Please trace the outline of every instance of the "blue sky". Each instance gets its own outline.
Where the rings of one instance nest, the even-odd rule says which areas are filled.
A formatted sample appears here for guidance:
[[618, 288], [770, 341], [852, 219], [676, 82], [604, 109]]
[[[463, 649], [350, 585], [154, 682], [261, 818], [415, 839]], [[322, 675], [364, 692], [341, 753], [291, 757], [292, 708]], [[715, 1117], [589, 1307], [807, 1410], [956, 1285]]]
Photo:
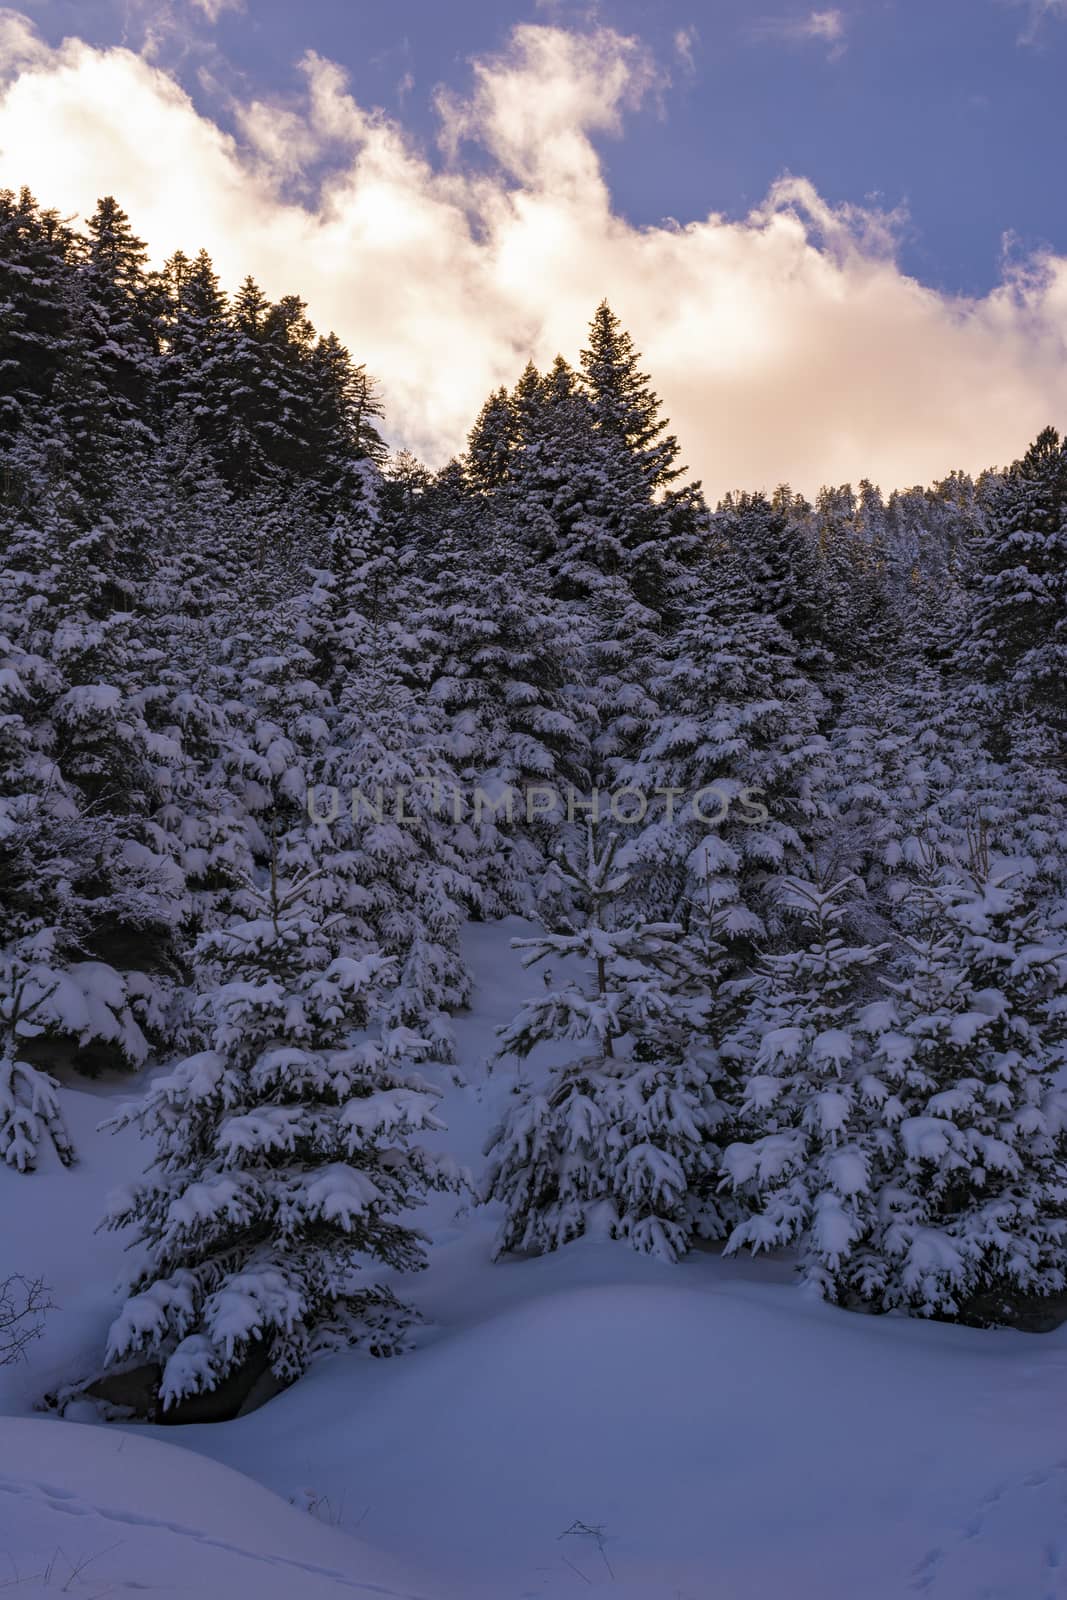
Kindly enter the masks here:
[[20, 0], [0, 12], [0, 184], [26, 185], [68, 217], [84, 217], [100, 194], [116, 194], [159, 264], [175, 249], [208, 248], [227, 288], [251, 271], [268, 294], [301, 293], [318, 328], [335, 330], [382, 384], [389, 439], [438, 465], [460, 448], [487, 392], [561, 352], [576, 362], [594, 306], [606, 296], [642, 349], [690, 463], [713, 494], [789, 481], [802, 490], [869, 477], [890, 489], [1011, 462], [1048, 422], [1067, 430], [1067, 218], [1062, 177], [1067, 115], [1067, 0], [658, 0], [603, 0], [592, 10], [571, 0], [343, 0]]
[[214, 24], [191, 3], [169, 6], [114, 0], [38, 0], [26, 8], [50, 43], [71, 32], [96, 43], [126, 42], [140, 49], [150, 28], [158, 36], [157, 60], [172, 68], [199, 106], [226, 123], [226, 94], [297, 92], [296, 60], [310, 48], [347, 68], [356, 99], [395, 115], [435, 156], [434, 92], [441, 83], [462, 92], [470, 86], [470, 58], [503, 48], [514, 22], [601, 23], [644, 40], [671, 82], [627, 121], [623, 138], [599, 140], [617, 211], [636, 224], [698, 220], [712, 210], [742, 216], [784, 171], [804, 175], [829, 202], [875, 203], [909, 214], [900, 239], [900, 263], [923, 281], [950, 292], [981, 293], [999, 279], [1006, 238], [1016, 253], [1044, 246], [1067, 252], [1067, 210], [1061, 177], [1067, 144], [1067, 4], [1003, 0], [877, 0], [811, 7], [786, 0], [604, 0], [597, 6], [500, 0], [248, 0], [243, 9], [222, 9]]

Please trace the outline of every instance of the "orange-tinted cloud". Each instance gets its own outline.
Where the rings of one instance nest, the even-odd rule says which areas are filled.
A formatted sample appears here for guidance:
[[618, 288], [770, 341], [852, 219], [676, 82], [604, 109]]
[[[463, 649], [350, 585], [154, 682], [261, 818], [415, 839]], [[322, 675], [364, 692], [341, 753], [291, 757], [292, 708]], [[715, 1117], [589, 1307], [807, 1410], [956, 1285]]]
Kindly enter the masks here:
[[[159, 262], [174, 248], [207, 246], [230, 287], [251, 270], [270, 294], [302, 293], [319, 328], [334, 328], [383, 383], [390, 437], [437, 463], [459, 448], [483, 398], [494, 385], [514, 382], [528, 357], [547, 364], [558, 350], [576, 360], [593, 307], [606, 295], [641, 347], [691, 465], [712, 492], [789, 480], [810, 493], [821, 483], [870, 476], [888, 487], [1011, 460], [1046, 422], [1067, 420], [1067, 260], [1042, 255], [980, 299], [952, 298], [906, 277], [893, 259], [894, 219], [857, 208], [830, 207], [803, 179], [784, 180], [749, 216], [637, 229], [615, 212], [594, 141], [621, 132], [628, 111], [654, 95], [669, 109], [668, 79], [640, 42], [610, 31], [527, 25], [515, 29], [505, 53], [475, 62], [468, 96], [439, 98], [444, 165], [431, 163], [396, 123], [354, 101], [340, 67], [311, 53], [302, 61], [304, 92], [299, 104], [251, 103], [234, 107], [240, 140], [216, 127], [165, 72], [134, 53], [69, 41], [56, 50], [41, 43], [24, 17], [0, 14], [0, 59], [8, 67], [0, 98], [0, 182], [30, 185], [44, 202], [83, 215], [103, 192], [117, 194]], [[492, 163], [466, 159], [475, 143]]]

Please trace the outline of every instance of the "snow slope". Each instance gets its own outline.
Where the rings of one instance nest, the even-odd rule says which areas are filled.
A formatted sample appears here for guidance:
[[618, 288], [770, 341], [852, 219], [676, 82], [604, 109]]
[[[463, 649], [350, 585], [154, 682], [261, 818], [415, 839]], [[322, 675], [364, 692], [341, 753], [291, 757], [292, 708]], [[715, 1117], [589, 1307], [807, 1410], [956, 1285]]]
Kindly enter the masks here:
[[[1044, 1599], [1067, 1591], [1067, 1576], [1050, 1563], [1061, 1545], [1067, 1465], [1061, 1406], [1067, 1395], [1067, 1349], [1044, 1339], [853, 1318], [798, 1302], [794, 1289], [732, 1279], [707, 1257], [675, 1271], [628, 1271], [615, 1245], [583, 1244], [550, 1261], [506, 1267], [495, 1315], [483, 1299], [472, 1318], [462, 1307], [462, 1286], [477, 1275], [473, 1261], [453, 1256], [456, 1322], [423, 1352], [374, 1373], [342, 1359], [313, 1373], [302, 1390], [225, 1429], [188, 1429], [189, 1443], [287, 1490], [297, 1462], [313, 1461], [317, 1491], [366, 1512], [360, 1529], [378, 1545], [431, 1564], [450, 1594], [569, 1597], [593, 1586], [647, 1600], [714, 1594], [741, 1600], [934, 1594]], [[563, 1535], [576, 1521], [605, 1530], [603, 1552], [589, 1536]]]
[[429, 1593], [344, 1534], [286, 1505], [245, 1477], [157, 1438], [43, 1420], [0, 1419], [0, 1588], [10, 1587], [16, 1596], [54, 1596], [57, 1592], [102, 1597], [157, 1589], [185, 1600], [221, 1600], [246, 1595], [272, 1600], [343, 1595], [417, 1600]]
[[[807, 1300], [791, 1285], [787, 1260], [726, 1261], [708, 1252], [670, 1269], [607, 1241], [585, 1240], [547, 1258], [490, 1265], [491, 1213], [456, 1214], [455, 1197], [437, 1196], [427, 1214], [436, 1241], [430, 1270], [404, 1289], [432, 1319], [413, 1354], [388, 1362], [336, 1356], [257, 1414], [215, 1428], [111, 1429], [43, 1421], [0, 1424], [0, 1552], [18, 1549], [24, 1572], [60, 1545], [72, 1561], [122, 1536], [130, 1548], [89, 1567], [68, 1592], [122, 1592], [121, 1583], [194, 1584], [197, 1593], [318, 1595], [319, 1585], [425, 1595], [428, 1600], [569, 1600], [597, 1591], [615, 1600], [881, 1600], [918, 1595], [940, 1600], [1046, 1600], [1067, 1594], [1067, 1329], [1039, 1336], [849, 1315]], [[0, 1171], [0, 1270], [43, 1271], [61, 1306], [27, 1367], [0, 1372], [0, 1409], [24, 1415], [46, 1385], [98, 1360], [122, 1262], [121, 1240], [91, 1233], [107, 1187], [140, 1161], [135, 1142], [93, 1136], [88, 1129], [117, 1091], [108, 1086], [68, 1098], [82, 1165], [25, 1177]], [[471, 928], [468, 948], [478, 982], [474, 1012], [457, 1026], [467, 1087], [448, 1090], [446, 1143], [475, 1168], [489, 1121], [510, 1092], [511, 1066], [484, 1078], [494, 1024], [507, 1018], [531, 983], [505, 945], [518, 926]], [[280, 1504], [249, 1479], [314, 1513]], [[55, 1489], [75, 1497], [77, 1523]], [[74, 1551], [69, 1527], [85, 1530]]]

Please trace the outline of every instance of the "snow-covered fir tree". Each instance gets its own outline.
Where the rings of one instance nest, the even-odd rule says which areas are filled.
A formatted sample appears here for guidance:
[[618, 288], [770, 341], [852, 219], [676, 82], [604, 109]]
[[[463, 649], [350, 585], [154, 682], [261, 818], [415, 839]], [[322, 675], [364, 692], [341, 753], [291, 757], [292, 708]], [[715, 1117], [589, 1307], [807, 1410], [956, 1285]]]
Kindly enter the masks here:
[[527, 1059], [542, 1043], [584, 1044], [585, 1053], [524, 1083], [489, 1142], [485, 1195], [506, 1207], [496, 1251], [548, 1252], [589, 1232], [626, 1239], [636, 1250], [676, 1261], [698, 1236], [718, 1237], [724, 1232], [731, 1207], [714, 1196], [725, 1107], [716, 1092], [722, 1069], [704, 1034], [708, 999], [697, 954], [685, 944], [679, 924], [648, 922], [626, 912], [627, 875], [617, 864], [619, 836], [588, 827], [586, 851], [560, 864], [584, 916], [571, 928], [516, 942], [528, 967], [553, 959], [564, 967], [561, 980], [549, 971], [547, 992], [530, 1000], [500, 1033], [499, 1055]]
[[144, 1256], [107, 1342], [109, 1363], [148, 1358], [160, 1364], [159, 1398], [163, 1407], [217, 1386], [262, 1346], [275, 1377], [291, 1382], [318, 1356], [355, 1344], [384, 1355], [400, 1347], [413, 1314], [397, 1298], [391, 1278], [425, 1265], [425, 1245], [406, 1214], [430, 1189], [456, 1187], [461, 1177], [449, 1159], [431, 1155], [416, 1142], [420, 1133], [441, 1127], [435, 1111], [440, 1090], [416, 1071], [429, 1046], [410, 1030], [379, 1026], [394, 975], [387, 957], [339, 953], [336, 918], [317, 911], [307, 878], [286, 883], [273, 874], [255, 917], [203, 937], [197, 949], [197, 1019], [206, 1046], [155, 1079], [144, 1099], [113, 1119], [115, 1129], [134, 1124], [156, 1144], [155, 1160], [148, 1179], [113, 1198], [107, 1221], [113, 1227], [133, 1226]]
[[452, 1060], [454, 1047], [447, 1013], [465, 1005], [471, 988], [459, 947], [459, 931], [466, 914], [480, 901], [472, 867], [478, 841], [468, 819], [468, 799], [444, 753], [444, 741], [439, 719], [419, 705], [403, 681], [399, 658], [381, 629], [371, 634], [368, 657], [343, 688], [331, 751], [321, 770], [322, 794], [311, 780], [305, 797], [314, 826], [295, 848], [328, 863], [318, 896], [345, 917], [346, 938], [358, 949], [379, 950], [395, 958], [398, 977], [386, 1010], [391, 1022], [407, 1024], [432, 1040], [438, 1059]]
[[996, 696], [991, 709], [1011, 713], [1028, 706], [1041, 711], [1062, 738], [1067, 712], [1067, 444], [1052, 427], [1045, 429], [1023, 457], [987, 493], [987, 522], [976, 544], [973, 578], [975, 602], [961, 650], [963, 668], [987, 680]]
[[62, 1164], [71, 1165], [75, 1153], [63, 1120], [57, 1080], [27, 1058], [26, 1042], [42, 1033], [60, 980], [46, 965], [29, 963], [12, 954], [0, 955], [0, 1086], [0, 1159], [21, 1172], [35, 1168], [42, 1137], [47, 1134]]
[[793, 948], [765, 955], [749, 993], [747, 1009], [738, 1027], [723, 1041], [722, 1056], [731, 1068], [732, 1106], [738, 1128], [747, 1135], [730, 1144], [724, 1154], [725, 1183], [750, 1211], [731, 1233], [727, 1249], [768, 1250], [796, 1246], [802, 1280], [829, 1298], [838, 1298], [838, 1277], [843, 1259], [869, 1231], [872, 1204], [864, 1101], [870, 1093], [867, 1041], [857, 1027], [856, 1008], [874, 990], [873, 969], [880, 953], [876, 947], [851, 943], [846, 926], [857, 884], [846, 877], [835, 882], [786, 880], [781, 889], [784, 907], [795, 914], [799, 935]]
[[1067, 942], [1044, 927], [1025, 862], [995, 859], [979, 832], [969, 872], [950, 873], [931, 867], [907, 908], [913, 920], [906, 969], [860, 1023], [871, 1039], [866, 1111], [869, 1120], [871, 1225], [839, 1265], [840, 1282], [853, 1294], [882, 1310], [904, 1307], [923, 1315], [966, 1316], [979, 1321], [1011, 1319], [1023, 1301], [1063, 1291], [1067, 1206], [1067, 1099], [1060, 1082], [1067, 1051]]
[[775, 618], [750, 609], [743, 594], [712, 570], [710, 595], [692, 603], [687, 621], [673, 634], [664, 659], [650, 681], [656, 709], [648, 720], [636, 758], [619, 766], [617, 778], [640, 794], [648, 810], [644, 827], [634, 830], [633, 860], [643, 862], [650, 892], [662, 906], [710, 899], [723, 914], [723, 927], [736, 946], [737, 962], [746, 963], [774, 920], [774, 884], [784, 876], [809, 870], [815, 841], [826, 827], [825, 771], [828, 751], [819, 727], [826, 703], [797, 664], [793, 643]]

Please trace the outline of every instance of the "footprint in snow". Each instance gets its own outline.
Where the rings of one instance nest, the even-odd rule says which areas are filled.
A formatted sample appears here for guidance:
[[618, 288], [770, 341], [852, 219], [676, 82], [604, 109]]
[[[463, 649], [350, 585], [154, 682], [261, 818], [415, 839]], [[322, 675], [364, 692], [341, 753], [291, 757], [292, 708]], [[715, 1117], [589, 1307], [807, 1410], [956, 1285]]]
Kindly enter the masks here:
[[911, 1572], [910, 1587], [915, 1592], [952, 1600], [973, 1596], [986, 1600], [1067, 1600], [1067, 1458], [1046, 1467], [1037, 1467], [994, 1486], [980, 1501], [974, 1513], [960, 1524], [954, 1542], [931, 1549]]

